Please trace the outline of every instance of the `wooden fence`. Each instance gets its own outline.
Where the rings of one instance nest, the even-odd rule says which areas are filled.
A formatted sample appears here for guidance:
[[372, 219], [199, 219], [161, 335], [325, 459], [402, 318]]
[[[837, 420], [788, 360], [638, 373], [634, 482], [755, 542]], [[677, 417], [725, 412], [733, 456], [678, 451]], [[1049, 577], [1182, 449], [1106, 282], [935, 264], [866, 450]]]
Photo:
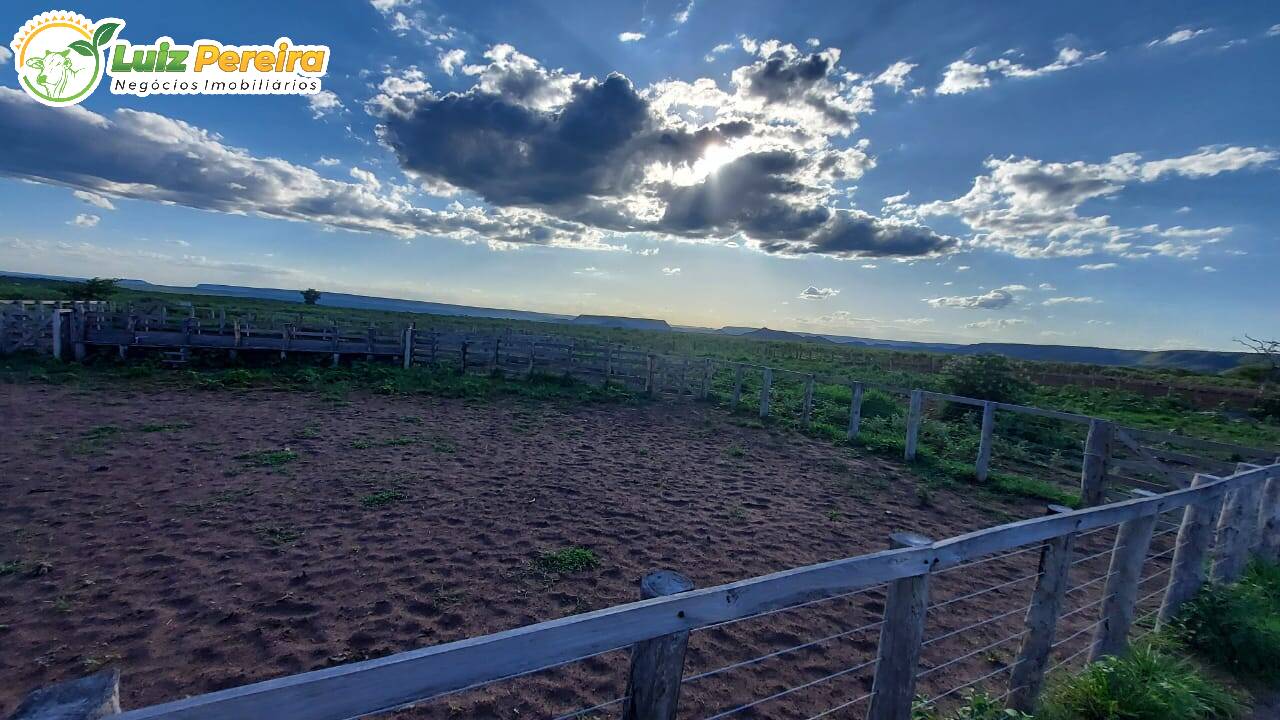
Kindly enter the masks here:
[[[13, 718], [110, 716], [124, 720], [235, 720], [276, 717], [298, 720], [341, 720], [388, 711], [630, 647], [626, 694], [558, 717], [620, 713], [622, 718], [674, 719], [683, 686], [718, 671], [686, 676], [684, 654], [689, 633], [886, 586], [876, 655], [866, 663], [717, 712], [712, 718], [727, 717], [856, 669], [873, 668], [872, 687], [811, 717], [864, 707], [871, 720], [909, 720], [919, 683], [935, 672], [1002, 644], [1017, 644], [1016, 660], [924, 700], [924, 705], [941, 705], [964, 689], [987, 689], [1019, 710], [1034, 711], [1054, 651], [1081, 636], [1087, 643], [1073, 655], [1093, 659], [1125, 652], [1142, 605], [1154, 597], [1153, 624], [1168, 623], [1205, 582], [1232, 582], [1240, 577], [1249, 553], [1280, 559], [1280, 464], [1242, 465], [1225, 478], [1197, 474], [1191, 487], [1079, 510], [1051, 506], [1048, 514], [939, 541], [904, 532], [890, 537], [891, 549], [696, 590], [678, 573], [664, 571], [645, 577], [640, 601], [441, 645], [264, 681], [120, 713], [116, 672], [38, 690], [20, 706]], [[922, 669], [921, 653], [941, 637], [925, 638], [926, 615], [943, 606], [1023, 581], [1035, 583], [1028, 605], [947, 633], [944, 638], [1009, 617], [1022, 628], [1009, 637]], [[1039, 555], [1036, 573], [942, 602], [931, 602], [931, 587], [945, 574], [1027, 553]], [[1085, 585], [1101, 584], [1103, 594], [1097, 601], [1065, 613], [1070, 569], [1086, 561], [1107, 561], [1107, 572]], [[1076, 559], [1076, 544], [1114, 530], [1114, 540], [1102, 552]], [[1098, 619], [1064, 639], [1057, 635], [1063, 620], [1090, 611]], [[814, 645], [826, 638], [729, 665], [733, 669]], [[1154, 537], [1177, 534], [1169, 550], [1149, 556]], [[1155, 593], [1140, 597], [1141, 584], [1156, 578], [1163, 584]], [[1142, 573], [1161, 557], [1163, 569], [1144, 578]], [[74, 706], [81, 714], [53, 715]]]
[[[346, 326], [285, 317], [267, 318], [265, 327], [253, 316], [228, 318], [225, 311], [187, 307], [183, 314], [161, 304], [120, 307], [101, 302], [67, 303], [15, 302], [0, 306], [5, 350], [29, 349], [82, 359], [92, 346], [114, 347], [123, 359], [132, 348], [166, 351], [167, 362], [184, 363], [192, 351], [224, 352], [233, 357], [243, 351], [330, 356], [335, 365], [344, 357], [453, 367], [463, 372], [525, 377], [536, 374], [569, 376], [589, 382], [623, 385], [657, 398], [719, 399], [736, 413], [748, 400], [757, 404], [760, 419], [778, 417], [781, 411], [808, 430], [820, 417], [830, 424], [835, 414], [847, 440], [857, 440], [864, 428], [863, 403], [871, 390], [900, 401], [904, 460], [914, 461], [923, 448], [955, 443], [956, 437], [933, 437], [934, 420], [956, 405], [973, 409], [950, 426], [969, 430], [975, 478], [984, 482], [995, 470], [1074, 486], [1080, 478], [1086, 504], [1102, 503], [1108, 488], [1138, 488], [1157, 491], [1186, 487], [1196, 473], [1228, 473], [1236, 462], [1266, 462], [1277, 452], [1116, 425], [1090, 416], [764, 366], [657, 352], [559, 335], [390, 325]], [[780, 401], [792, 397], [778, 390], [788, 383], [800, 401], [784, 408]], [[831, 407], [832, 400], [848, 403], [847, 410]], [[1020, 425], [1003, 421], [1017, 415]]]

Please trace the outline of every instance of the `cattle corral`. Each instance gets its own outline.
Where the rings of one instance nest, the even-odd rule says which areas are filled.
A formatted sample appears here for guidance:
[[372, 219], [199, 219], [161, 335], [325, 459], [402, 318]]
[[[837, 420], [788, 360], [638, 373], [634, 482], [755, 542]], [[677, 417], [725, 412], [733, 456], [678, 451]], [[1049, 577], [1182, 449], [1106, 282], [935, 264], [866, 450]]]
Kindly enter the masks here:
[[[1173, 542], [1193, 498], [1257, 491], [1235, 511], [1258, 522], [1241, 535], [1263, 537], [1277, 500], [1265, 477], [1249, 474], [1183, 491], [1198, 472], [1226, 475], [1274, 460], [1272, 451], [1123, 426], [1088, 416], [738, 362], [657, 354], [557, 337], [399, 330], [399, 338], [280, 328], [258, 334], [195, 328], [188, 318], [139, 323], [83, 308], [50, 312], [41, 323], [63, 330], [28, 339], [56, 354], [88, 355], [78, 344], [162, 348], [347, 354], [433, 374], [507, 376], [521, 382], [551, 370], [593, 384], [630, 386], [635, 402], [580, 405], [368, 394], [337, 404], [322, 395], [256, 388], [213, 395], [170, 387], [6, 385], [4, 438], [5, 496], [21, 499], [0, 511], [19, 548], [0, 583], [6, 605], [34, 610], [2, 625], [20, 660], [0, 669], [13, 693], [111, 665], [123, 667], [125, 708], [223, 689], [231, 695], [197, 697], [189, 708], [141, 710], [130, 717], [221, 717], [296, 708], [300, 697], [326, 696], [324, 704], [308, 701], [306, 718], [344, 718], [426, 700], [409, 714], [431, 717], [600, 717], [632, 702], [626, 646], [692, 630], [681, 685], [680, 717], [856, 717], [879, 698], [901, 697], [905, 677], [931, 702], [944, 705], [970, 689], [990, 689], [1012, 700], [1026, 687], [1031, 652], [1041, 669], [1074, 661], [1149, 627], [1169, 586], [1189, 583]], [[938, 487], [910, 468], [864, 451], [863, 398], [875, 391], [902, 411], [874, 418], [875, 432], [898, 436], [906, 461], [926, 459], [959, 436], [931, 432], [929, 422], [956, 407], [969, 407], [975, 455], [964, 459], [979, 485]], [[1121, 502], [1065, 516], [1077, 527], [1010, 524], [956, 539], [957, 534], [1044, 513], [1044, 502], [975, 489], [1011, 470], [1039, 478], [1056, 495], [1083, 490], [1086, 504]], [[676, 623], [633, 606], [642, 576], [657, 568], [685, 573], [696, 589]], [[929, 579], [917, 635], [903, 635], [902, 587]], [[919, 547], [877, 554], [900, 529], [927, 536]], [[251, 705], [255, 680], [283, 678], [266, 706]], [[542, 559], [584, 549], [591, 561], [560, 571]], [[1218, 560], [1235, 553], [1236, 538], [1217, 533]], [[1055, 561], [1063, 569], [1055, 590], [1042, 569]], [[897, 564], [918, 556], [931, 564], [924, 573]], [[920, 669], [895, 651], [916, 647]], [[398, 663], [427, 663], [404, 677]], [[486, 642], [508, 650], [477, 655]], [[330, 666], [333, 676], [297, 675]], [[1152, 499], [1126, 502], [1137, 489]]]

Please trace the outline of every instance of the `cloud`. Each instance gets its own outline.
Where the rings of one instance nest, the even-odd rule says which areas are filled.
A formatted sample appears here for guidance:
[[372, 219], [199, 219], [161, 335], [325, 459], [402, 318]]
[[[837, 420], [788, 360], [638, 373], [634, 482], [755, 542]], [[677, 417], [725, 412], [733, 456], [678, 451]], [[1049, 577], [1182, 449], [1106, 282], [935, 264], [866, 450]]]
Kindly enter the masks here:
[[343, 104], [334, 92], [327, 90], [322, 90], [314, 94], [308, 96], [308, 106], [312, 112], [313, 118], [319, 119], [325, 116], [339, 112], [345, 109]]
[[1075, 48], [1063, 47], [1052, 62], [1039, 67], [1028, 67], [1012, 61], [1005, 57], [983, 63], [972, 63], [967, 58], [956, 60], [947, 66], [942, 80], [935, 90], [938, 95], [962, 94], [990, 87], [992, 76], [1002, 76], [1008, 78], [1034, 78], [1080, 66], [1104, 58], [1107, 53], [1101, 52], [1087, 55]]
[[1044, 291], [1054, 291], [1057, 289], [1053, 284], [1049, 283], [1041, 283], [1038, 287], [1039, 290]]
[[1084, 264], [1078, 266], [1080, 270], [1089, 271], [1098, 271], [1114, 269], [1118, 267], [1118, 263], [1109, 262], [1104, 263]]
[[1129, 184], [1153, 182], [1171, 176], [1198, 178], [1270, 165], [1280, 158], [1280, 153], [1257, 147], [1204, 147], [1195, 153], [1180, 157], [1146, 161], [1136, 153], [1119, 154], [1102, 163], [1068, 162], [1046, 162], [1026, 157], [990, 158], [985, 163], [989, 173], [976, 177], [968, 194], [952, 200], [932, 202], [897, 211], [895, 216], [921, 219], [936, 215], [957, 215], [974, 233], [974, 245], [1026, 257], [1082, 256], [1104, 251], [1123, 255], [1141, 235], [1161, 235], [1160, 227], [1125, 228], [1112, 225], [1108, 215], [1084, 216], [1078, 210], [1086, 201], [1117, 195]]
[[1271, 37], [1280, 36], [1280, 23], [1273, 25], [1267, 30], [1265, 34], [1267, 37]]
[[79, 213], [67, 224], [82, 228], [92, 228], [98, 225], [101, 219], [100, 216], [93, 214]]
[[653, 256], [659, 254], [660, 248], [653, 247], [655, 248], [650, 248], [644, 249], [637, 251], [637, 254], [641, 256]]
[[689, 19], [694, 6], [694, 0], [684, 0], [683, 4], [672, 14], [672, 21], [678, 25], [684, 25]]
[[825, 300], [833, 297], [839, 294], [840, 290], [832, 288], [820, 288], [810, 285], [799, 294], [799, 299], [812, 300]]
[[[287, 283], [299, 280], [304, 274], [297, 270], [235, 261], [226, 261], [193, 254], [172, 255], [143, 250], [106, 247], [86, 242], [71, 243], [8, 238], [0, 240], [0, 256], [9, 267], [38, 260], [46, 262], [48, 257], [58, 257], [71, 273], [95, 274], [102, 276], [124, 276], [142, 266], [195, 271], [184, 276], [192, 280], [208, 281], [210, 272], [226, 277], [267, 279], [278, 282]], [[178, 240], [175, 245], [183, 246]]]
[[1178, 30], [1163, 38], [1158, 38], [1149, 42], [1147, 47], [1166, 46], [1170, 46], [1180, 44], [1214, 31], [1212, 28], [1201, 28], [1193, 29], [1187, 28]]
[[438, 57], [438, 65], [442, 71], [448, 75], [453, 76], [458, 68], [462, 67], [465, 61], [466, 53], [464, 50], [456, 48], [441, 53]]
[[547, 68], [508, 45], [496, 45], [483, 54], [489, 64], [464, 67], [463, 72], [478, 79], [467, 91], [439, 95], [422, 81], [407, 89], [386, 81], [366, 108], [379, 119], [379, 140], [394, 152], [402, 170], [417, 181], [467, 190], [498, 207], [530, 209], [602, 232], [644, 232], [678, 239], [744, 244], [765, 252], [790, 255], [823, 254], [839, 258], [932, 256], [953, 251], [959, 242], [912, 221], [880, 218], [834, 206], [840, 191], [876, 164], [864, 139], [838, 148], [831, 141], [857, 129], [857, 114], [871, 110], [872, 87], [838, 65], [839, 51], [832, 49], [807, 54], [786, 43], [746, 40], [757, 58], [732, 72], [732, 93], [711, 80], [665, 81], [640, 90], [618, 72], [599, 79]]
[[899, 60], [891, 65], [874, 79], [872, 83], [885, 85], [894, 89], [895, 92], [900, 92], [909, 82], [909, 74], [918, 65]]
[[1207, 265], [1202, 268], [1203, 272], [1212, 273], [1217, 272], [1216, 268], [1212, 266]]
[[405, 238], [428, 235], [506, 244], [573, 245], [579, 247], [599, 247], [598, 233], [530, 210], [501, 208], [491, 211], [455, 204], [443, 212], [415, 206], [399, 191], [375, 192], [369, 185], [327, 179], [314, 170], [276, 158], [257, 158], [247, 151], [223, 144], [218, 136], [184, 122], [153, 113], [118, 108], [110, 118], [77, 106], [53, 114], [18, 90], [0, 87], [0, 134], [25, 140], [0, 156], [0, 176], [62, 186], [114, 198], [140, 199], [216, 212], [312, 222], [337, 229], [386, 232]]
[[720, 43], [715, 46], [704, 56], [704, 60], [709, 63], [715, 61], [718, 55], [722, 54], [734, 48], [735, 46], [729, 43]]
[[677, 267], [662, 267], [662, 273], [667, 276], [670, 277], [678, 275], [681, 273], [681, 268]]
[[639, 32], [623, 32], [618, 35], [618, 41], [626, 43], [635, 42], [646, 38], [646, 34]]
[[925, 300], [927, 303], [936, 308], [986, 309], [990, 310], [1007, 308], [1017, 301], [1012, 291], [1004, 288], [999, 288], [980, 295], [939, 297]]
[[100, 209], [107, 210], [114, 210], [116, 209], [112, 202], [107, 198], [96, 193], [80, 190], [73, 191], [73, 196], [78, 199]]
[[1099, 304], [1101, 301], [1089, 296], [1076, 297], [1068, 296], [1057, 297], [1049, 298], [1043, 301], [1042, 305], [1047, 306], [1051, 306], [1067, 304]]
[[966, 324], [962, 327], [968, 329], [994, 330], [998, 331], [1008, 328], [1027, 324], [1026, 319], [1012, 318], [1001, 318], [997, 319], [988, 319]]
[[7, 64], [11, 61], [12, 57], [12, 52], [6, 47], [0, 46], [0, 66]]
[[313, 164], [320, 167], [331, 167], [339, 165], [341, 162], [339, 159], [323, 156], [313, 163]]

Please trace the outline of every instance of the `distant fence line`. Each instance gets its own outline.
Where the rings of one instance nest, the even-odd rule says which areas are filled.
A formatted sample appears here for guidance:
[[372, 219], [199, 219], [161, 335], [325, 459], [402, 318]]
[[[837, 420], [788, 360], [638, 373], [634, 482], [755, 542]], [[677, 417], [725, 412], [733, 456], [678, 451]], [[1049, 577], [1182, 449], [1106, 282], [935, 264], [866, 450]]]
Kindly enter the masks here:
[[[725, 709], [706, 719], [726, 717], [856, 670], [872, 668], [871, 689], [813, 715], [811, 720], [861, 705], [871, 720], [910, 720], [920, 681], [991, 647], [1017, 643], [1016, 660], [923, 700], [937, 706], [964, 689], [985, 689], [1017, 710], [1034, 712], [1048, 673], [1087, 653], [1089, 661], [1125, 652], [1137, 623], [1167, 624], [1206, 582], [1229, 583], [1240, 578], [1249, 554], [1280, 560], [1280, 460], [1265, 466], [1242, 464], [1228, 477], [1198, 475], [1190, 488], [1079, 510], [1051, 506], [1049, 514], [937, 541], [910, 533], [893, 534], [890, 549], [701, 589], [672, 570], [645, 576], [640, 601], [417, 650], [301, 673], [119, 713], [118, 670], [37, 690], [18, 709], [12, 720], [53, 717], [72, 706], [122, 720], [229, 720], [282, 716], [295, 720], [344, 720], [403, 707], [631, 647], [625, 694], [560, 716], [564, 720], [614, 711], [627, 720], [673, 720], [678, 714], [682, 686], [699, 678], [762, 661], [831, 639], [817, 640], [693, 676], [684, 674], [685, 653], [690, 633], [887, 586], [875, 657], [830, 675]], [[930, 583], [951, 570], [973, 567], [1028, 552], [1039, 552], [1038, 572], [1017, 582], [1035, 580], [1029, 604], [934, 638], [925, 638], [927, 614], [958, 600], [933, 601]], [[1022, 628], [1017, 634], [922, 669], [921, 651], [937, 640], [1019, 614]], [[1107, 573], [1070, 588], [1072, 567], [1108, 555]], [[1075, 544], [1114, 529], [1111, 549], [1077, 558]], [[1069, 594], [1098, 582], [1102, 586], [1100, 599], [1064, 613]], [[1058, 635], [1063, 620], [1089, 610], [1098, 619], [1064, 638]], [[1177, 534], [1169, 550], [1149, 556], [1153, 538]], [[1051, 665], [1051, 659], [1078, 637], [1083, 647]], [[1142, 597], [1143, 584], [1166, 575], [1161, 588]], [[1013, 580], [963, 595], [959, 599], [996, 591]], [[1138, 613], [1152, 598], [1159, 601], [1141, 618]], [[1143, 576], [1157, 561], [1163, 568]]]
[[[739, 410], [753, 392], [761, 420], [777, 416], [784, 396], [778, 391], [779, 383], [790, 383], [801, 399], [792, 416], [806, 430], [814, 425], [817, 394], [849, 398], [842, 424], [844, 438], [855, 441], [863, 431], [863, 409], [867, 391], [874, 390], [906, 402], [902, 432], [904, 461], [916, 461], [928, 413], [953, 403], [973, 407], [975, 450], [972, 460], [976, 479], [985, 481], [997, 463], [1016, 473], [1048, 475], [1047, 479], [1074, 484], [1077, 477], [1086, 504], [1101, 503], [1108, 486], [1119, 484], [1156, 491], [1187, 486], [1196, 472], [1226, 473], [1239, 461], [1260, 462], [1275, 456], [1275, 451], [1127, 427], [1091, 416], [747, 363], [671, 354], [555, 334], [388, 325], [351, 326], [287, 321], [259, 327], [255, 318], [228, 318], [225, 311], [199, 316], [193, 306], [184, 314], [174, 313], [164, 304], [118, 307], [106, 302], [15, 302], [0, 306], [0, 337], [8, 340], [0, 350], [26, 349], [83, 359], [91, 346], [114, 347], [123, 359], [131, 349], [168, 351], [171, 361], [182, 362], [191, 350], [236, 354], [243, 351], [329, 355], [336, 365], [344, 356], [394, 361], [407, 368], [415, 364], [449, 365], [463, 372], [500, 373], [506, 376], [563, 375], [604, 385], [619, 384], [654, 397], [708, 399], [716, 387], [733, 413]], [[1002, 458], [996, 447], [1002, 442], [998, 419], [1005, 413], [1046, 423], [1045, 433], [1059, 439], [1055, 447], [1028, 440], [1010, 439], [1022, 459]], [[834, 408], [825, 406], [828, 422]]]

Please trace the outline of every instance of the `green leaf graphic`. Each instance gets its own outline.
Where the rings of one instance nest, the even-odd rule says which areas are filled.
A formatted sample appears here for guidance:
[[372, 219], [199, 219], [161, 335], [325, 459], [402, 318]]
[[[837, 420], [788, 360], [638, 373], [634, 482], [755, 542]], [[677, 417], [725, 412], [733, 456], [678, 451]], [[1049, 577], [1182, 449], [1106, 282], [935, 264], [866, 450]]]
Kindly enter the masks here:
[[92, 56], [94, 53], [94, 47], [84, 40], [76, 40], [69, 45], [70, 49], [74, 50], [79, 54], [83, 56]]
[[107, 45], [112, 39], [115, 33], [120, 28], [120, 23], [112, 23], [108, 22], [102, 24], [96, 28], [93, 38], [93, 46], [100, 47]]

